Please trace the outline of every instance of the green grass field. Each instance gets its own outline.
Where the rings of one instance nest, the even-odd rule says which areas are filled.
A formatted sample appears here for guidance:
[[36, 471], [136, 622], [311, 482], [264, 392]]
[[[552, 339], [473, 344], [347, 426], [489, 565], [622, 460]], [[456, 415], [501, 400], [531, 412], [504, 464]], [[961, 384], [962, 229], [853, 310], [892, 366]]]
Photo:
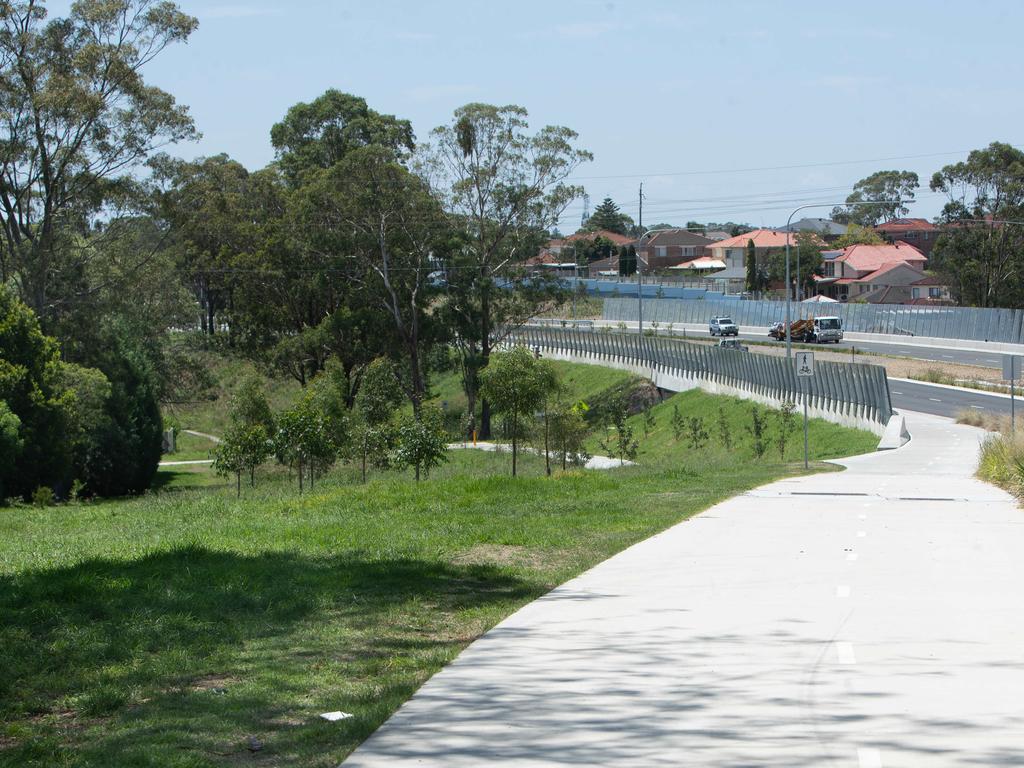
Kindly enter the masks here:
[[[760, 461], [753, 461], [746, 432], [750, 404], [695, 392], [676, 395], [655, 408], [656, 428], [645, 441], [638, 417], [633, 417], [642, 446], [638, 465], [601, 472], [572, 471], [545, 478], [541, 457], [523, 456], [520, 477], [512, 481], [508, 455], [453, 450], [447, 463], [418, 486], [408, 473], [379, 473], [362, 486], [353, 467], [339, 467], [301, 498], [284, 469], [265, 469], [258, 485], [236, 500], [233, 487], [207, 472], [161, 472], [162, 490], [140, 499], [41, 509], [23, 507], [0, 509], [0, 645], [6, 656], [0, 675], [0, 766], [169, 766], [194, 768], [248, 763], [278, 766], [335, 766], [424, 682], [477, 636], [524, 604], [611, 555], [734, 494], [802, 470], [795, 437], [783, 463], [774, 448]], [[724, 450], [709, 423], [710, 442], [699, 452], [673, 440], [669, 426], [672, 406], [710, 421], [722, 406], [735, 432], [733, 450]], [[811, 428], [815, 460], [874, 449], [876, 437], [816, 421]], [[622, 381], [623, 373], [571, 365], [574, 391], [585, 395]], [[335, 709], [352, 713], [354, 718], [331, 724], [318, 715]], [[250, 737], [263, 744], [256, 754], [248, 749]]]

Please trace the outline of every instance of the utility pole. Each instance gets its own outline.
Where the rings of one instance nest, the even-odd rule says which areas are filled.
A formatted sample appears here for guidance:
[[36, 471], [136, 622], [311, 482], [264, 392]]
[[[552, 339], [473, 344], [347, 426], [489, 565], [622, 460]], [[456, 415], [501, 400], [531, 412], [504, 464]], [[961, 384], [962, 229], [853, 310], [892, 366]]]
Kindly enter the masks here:
[[[642, 271], [640, 265], [639, 247], [635, 248], [637, 255], [636, 267], [638, 291], [638, 333], [642, 338], [643, 330], [643, 305], [642, 282]], [[639, 188], [639, 204], [638, 231], [643, 233], [643, 227], [642, 218], [644, 194], [643, 191], [643, 182], [641, 182]], [[642, 245], [642, 238], [642, 233], [637, 242], [638, 246]]]

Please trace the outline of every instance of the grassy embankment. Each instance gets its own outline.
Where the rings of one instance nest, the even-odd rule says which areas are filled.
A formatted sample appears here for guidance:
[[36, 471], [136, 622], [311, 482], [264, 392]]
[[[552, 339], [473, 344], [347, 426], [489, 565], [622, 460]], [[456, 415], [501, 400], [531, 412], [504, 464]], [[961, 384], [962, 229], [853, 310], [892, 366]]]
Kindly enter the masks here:
[[[509, 456], [470, 451], [453, 451], [448, 464], [417, 486], [408, 473], [379, 473], [364, 487], [352, 468], [341, 467], [300, 498], [284, 473], [266, 472], [260, 485], [236, 500], [231, 488], [192, 488], [137, 499], [44, 509], [0, 509], [0, 643], [6, 659], [0, 674], [0, 766], [227, 766], [249, 761], [278, 766], [334, 766], [467, 643], [525, 603], [630, 545], [748, 488], [798, 472], [799, 440], [795, 434], [784, 463], [773, 446], [762, 462], [751, 457], [748, 403], [691, 392], [674, 396], [655, 408], [656, 427], [641, 444], [640, 465], [601, 472], [574, 471], [545, 478], [540, 457], [523, 456], [520, 479], [509, 479]], [[878, 440], [868, 434], [814, 421], [811, 436], [815, 460], [870, 450]], [[577, 396], [593, 396], [623, 381], [624, 374], [600, 368], [559, 364]], [[673, 440], [669, 423], [674, 404], [687, 416], [703, 416], [712, 437], [700, 451]], [[721, 406], [732, 426], [734, 449], [722, 449], [713, 426]], [[458, 407], [457, 382], [451, 377], [437, 381], [437, 394]], [[195, 414], [194, 427], [216, 433], [218, 414]], [[352, 712], [352, 719], [330, 724], [317, 716], [332, 709]], [[635, 432], [643, 435], [640, 417], [633, 417]]]

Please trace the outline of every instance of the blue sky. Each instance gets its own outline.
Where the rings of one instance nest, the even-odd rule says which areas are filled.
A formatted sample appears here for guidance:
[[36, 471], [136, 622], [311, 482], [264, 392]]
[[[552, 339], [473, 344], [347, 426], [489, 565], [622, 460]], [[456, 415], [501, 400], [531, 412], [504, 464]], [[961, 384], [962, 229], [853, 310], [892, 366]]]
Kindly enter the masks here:
[[[636, 219], [639, 183], [645, 182], [645, 223], [732, 219], [777, 226], [802, 202], [831, 203], [844, 199], [854, 181], [878, 169], [897, 168], [918, 171], [926, 188], [931, 172], [994, 140], [1024, 145], [1024, 108], [1019, 33], [1024, 26], [1024, 4], [1015, 0], [959, 2], [927, 1], [836, 3], [784, 1], [592, 2], [588, 0], [493, 2], [399, 2], [395, 0], [178, 0], [183, 9], [200, 18], [200, 27], [188, 45], [169, 50], [149, 68], [148, 78], [191, 107], [204, 139], [174, 150], [185, 157], [226, 152], [253, 169], [273, 160], [268, 131], [293, 103], [313, 99], [330, 86], [365, 97], [373, 109], [410, 119], [419, 138], [450, 118], [453, 108], [470, 101], [524, 105], [534, 125], [561, 124], [573, 128], [596, 159], [578, 172], [594, 204], [608, 194]], [[924, 188], [911, 215], [935, 216], [944, 201]], [[575, 202], [563, 218], [563, 229], [574, 229], [583, 205]], [[50, 2], [51, 13], [61, 13], [67, 2]], [[825, 207], [807, 215], [828, 215]]]

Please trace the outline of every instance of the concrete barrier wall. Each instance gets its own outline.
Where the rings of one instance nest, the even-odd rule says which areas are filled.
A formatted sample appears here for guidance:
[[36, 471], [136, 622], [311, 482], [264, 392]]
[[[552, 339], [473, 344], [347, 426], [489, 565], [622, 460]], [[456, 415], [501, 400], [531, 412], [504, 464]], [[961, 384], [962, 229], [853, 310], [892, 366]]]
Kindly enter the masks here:
[[664, 389], [675, 392], [698, 388], [709, 393], [735, 396], [777, 408], [790, 401], [801, 409], [806, 398], [809, 415], [842, 425], [863, 429], [882, 437], [893, 415], [884, 368], [840, 363], [819, 363], [815, 378], [797, 379], [790, 361], [663, 339], [627, 338], [612, 334], [528, 329], [513, 335], [512, 342], [528, 345], [550, 358], [600, 365], [628, 371], [648, 378]]

